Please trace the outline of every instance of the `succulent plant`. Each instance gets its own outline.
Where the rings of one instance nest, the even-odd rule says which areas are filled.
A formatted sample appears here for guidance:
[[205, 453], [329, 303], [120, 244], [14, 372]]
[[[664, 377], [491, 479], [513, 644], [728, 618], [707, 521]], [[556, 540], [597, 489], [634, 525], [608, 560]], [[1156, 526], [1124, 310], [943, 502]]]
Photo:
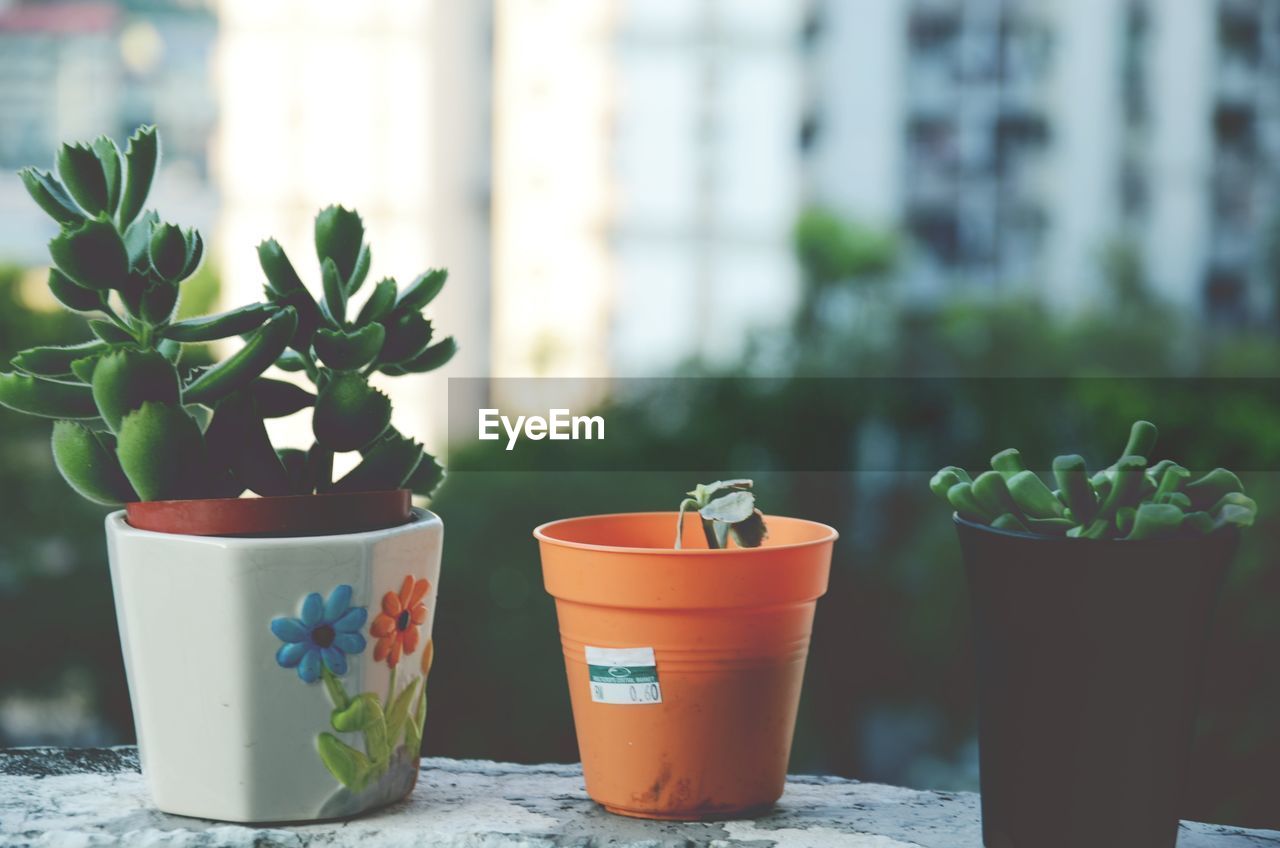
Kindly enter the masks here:
[[991, 458], [992, 469], [973, 478], [963, 469], [949, 465], [932, 476], [929, 488], [965, 519], [1004, 529], [1041, 535], [1093, 539], [1144, 539], [1208, 533], [1229, 525], [1249, 527], [1256, 517], [1257, 504], [1244, 494], [1244, 486], [1235, 474], [1220, 467], [1195, 479], [1190, 471], [1170, 459], [1147, 465], [1158, 436], [1157, 427], [1141, 419], [1132, 425], [1127, 444], [1116, 463], [1091, 475], [1082, 456], [1065, 454], [1052, 460], [1053, 490], [1034, 472], [1026, 468], [1017, 449], [1003, 450]]
[[[391, 425], [391, 401], [368, 382], [374, 372], [395, 376], [439, 369], [457, 352], [453, 338], [434, 341], [432, 324], [421, 313], [446, 283], [447, 271], [431, 269], [402, 289], [390, 278], [376, 283], [358, 311], [349, 303], [366, 282], [372, 254], [358, 213], [333, 205], [317, 214], [314, 233], [324, 296], [314, 298], [275, 239], [264, 241], [257, 250], [266, 279], [266, 300], [216, 315], [175, 320], [181, 287], [202, 262], [203, 241], [198, 231], [168, 223], [144, 206], [160, 159], [160, 137], [153, 127], [143, 127], [133, 134], [123, 155], [110, 138], [60, 148], [55, 174], [27, 167], [19, 175], [31, 196], [61, 227], [51, 244], [50, 291], [63, 306], [85, 315], [95, 340], [78, 345], [29, 349], [12, 358], [10, 372], [0, 372], [0, 404], [23, 413], [55, 419], [52, 443], [56, 466], [75, 491], [98, 503], [239, 496], [246, 488], [262, 495], [368, 491], [407, 487], [428, 495], [444, 476], [435, 460]], [[315, 442], [306, 450], [274, 447], [263, 422], [311, 407]], [[242, 336], [243, 346], [226, 358], [208, 367], [183, 367], [183, 346]], [[346, 476], [333, 480], [334, 453], [359, 450], [363, 458]], [[272, 366], [306, 375], [315, 391], [263, 375]]]
[[682, 548], [683, 524], [686, 512], [692, 510], [698, 512], [708, 547], [712, 549], [725, 548], [730, 537], [741, 547], [759, 547], [768, 534], [763, 515], [755, 506], [755, 497], [752, 491], [753, 481], [748, 479], [738, 479], [697, 485], [694, 490], [689, 491], [680, 505], [677, 521], [677, 529], [674, 548]]

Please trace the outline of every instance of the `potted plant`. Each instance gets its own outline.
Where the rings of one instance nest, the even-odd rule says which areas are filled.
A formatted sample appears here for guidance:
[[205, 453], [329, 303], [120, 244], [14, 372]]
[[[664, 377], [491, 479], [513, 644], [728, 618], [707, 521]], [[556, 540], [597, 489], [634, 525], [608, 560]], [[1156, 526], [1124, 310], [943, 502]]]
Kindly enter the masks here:
[[[392, 403], [367, 380], [375, 371], [392, 376], [432, 370], [453, 356], [453, 339], [432, 342], [432, 325], [420, 314], [445, 282], [445, 271], [429, 271], [402, 290], [389, 278], [376, 283], [358, 311], [349, 304], [368, 277], [371, 256], [359, 215], [336, 205], [322, 210], [314, 224], [324, 297], [315, 300], [275, 240], [259, 245], [267, 299], [219, 315], [176, 320], [180, 289], [202, 260], [203, 238], [143, 210], [160, 156], [160, 138], [152, 127], [135, 132], [123, 154], [109, 138], [60, 148], [56, 174], [26, 168], [20, 175], [31, 196], [61, 227], [51, 244], [50, 292], [67, 308], [85, 314], [94, 340], [78, 345], [24, 350], [0, 376], [0, 403], [20, 412], [54, 419], [52, 445], [56, 466], [76, 492], [99, 503], [125, 506], [106, 518], [112, 581], [143, 770], [157, 806], [167, 812], [234, 821], [302, 821], [351, 815], [404, 797], [416, 780], [442, 539], [441, 519], [410, 504], [411, 490], [428, 495], [443, 476], [436, 462], [390, 424]], [[263, 420], [310, 410], [315, 441], [306, 450], [273, 446]], [[184, 365], [184, 347], [239, 336], [240, 349], [213, 365]], [[359, 451], [359, 461], [344, 475], [333, 474], [334, 454]], [[273, 366], [308, 380], [313, 390], [262, 375]]]
[[[772, 516], [766, 519], [756, 508], [750, 480], [735, 480], [696, 486], [677, 511], [588, 516], [551, 522], [536, 528], [547, 591], [555, 598], [575, 724], [588, 794], [609, 811], [635, 817], [686, 820], [725, 818], [768, 808], [782, 795], [816, 601], [826, 590], [835, 530], [813, 521]], [[697, 511], [699, 522], [683, 522], [689, 511]]]
[[1053, 489], [1024, 465], [1016, 449], [994, 455], [991, 469], [974, 478], [955, 466], [935, 474], [930, 487], [952, 507], [970, 589], [979, 690], [980, 777], [984, 844], [992, 848], [1066, 848], [1096, 843], [1103, 833], [1108, 845], [1169, 848], [1175, 844], [1208, 635], [1216, 601], [1238, 543], [1238, 528], [1251, 525], [1257, 510], [1235, 474], [1220, 468], [1198, 477], [1171, 460], [1148, 464], [1158, 435], [1154, 425], [1138, 420], [1118, 461], [1091, 476], [1079, 455], [1059, 456], [1052, 462]]

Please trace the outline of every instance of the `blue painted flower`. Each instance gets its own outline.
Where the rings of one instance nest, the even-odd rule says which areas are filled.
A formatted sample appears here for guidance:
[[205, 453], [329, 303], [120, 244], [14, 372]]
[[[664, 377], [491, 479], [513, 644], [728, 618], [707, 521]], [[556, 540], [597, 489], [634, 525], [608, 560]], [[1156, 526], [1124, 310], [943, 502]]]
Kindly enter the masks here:
[[352, 587], [341, 583], [333, 589], [326, 601], [317, 592], [304, 597], [299, 618], [277, 617], [270, 623], [270, 630], [284, 643], [276, 653], [276, 661], [282, 668], [296, 668], [298, 677], [309, 684], [319, 679], [323, 665], [338, 676], [347, 672], [346, 656], [362, 653], [367, 644], [360, 632], [368, 616], [365, 607], [351, 607]]

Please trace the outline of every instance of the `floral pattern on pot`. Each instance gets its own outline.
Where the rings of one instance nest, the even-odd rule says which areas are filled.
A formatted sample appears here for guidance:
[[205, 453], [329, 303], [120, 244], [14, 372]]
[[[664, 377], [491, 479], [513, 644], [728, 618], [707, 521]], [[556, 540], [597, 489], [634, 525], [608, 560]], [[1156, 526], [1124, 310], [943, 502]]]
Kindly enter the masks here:
[[363, 607], [351, 607], [352, 591], [351, 585], [341, 584], [333, 589], [325, 601], [315, 591], [305, 597], [298, 618], [280, 617], [271, 621], [270, 630], [283, 642], [276, 654], [276, 661], [282, 668], [296, 668], [298, 677], [309, 684], [320, 678], [322, 665], [335, 675], [345, 675], [347, 668], [346, 656], [363, 653], [366, 646], [365, 637], [359, 632], [367, 619], [367, 610]]
[[[374, 653], [374, 662], [386, 660], [391, 672], [385, 697], [373, 692], [349, 693], [342, 679], [348, 671], [348, 657], [359, 656], [369, 645], [361, 630], [368, 617], [366, 606], [352, 606], [353, 588], [346, 584], [337, 585], [324, 600], [316, 591], [303, 597], [298, 617], [277, 617], [270, 622], [270, 630], [282, 642], [275, 659], [283, 669], [296, 669], [299, 679], [308, 684], [320, 681], [333, 707], [330, 717], [331, 728], [318, 734], [315, 742], [321, 762], [349, 795], [378, 794], [393, 799], [415, 780], [426, 708], [425, 685], [434, 651], [430, 639], [423, 647], [421, 674], [412, 675], [401, 688], [396, 680], [399, 657], [416, 650], [420, 627], [426, 622], [426, 597], [431, 583], [407, 575], [399, 592], [389, 591], [383, 597], [382, 611], [369, 628], [369, 635], [378, 640]], [[360, 734], [363, 751], [338, 736]], [[354, 798], [334, 799], [344, 809]]]
[[378, 639], [374, 651], [374, 662], [386, 661], [389, 667], [395, 668], [403, 653], [408, 654], [415, 652], [418, 641], [418, 629], [426, 620], [426, 608], [423, 601], [431, 585], [426, 579], [414, 580], [412, 576], [406, 576], [399, 593], [387, 592], [382, 599], [382, 612], [376, 616], [370, 628], [370, 635]]

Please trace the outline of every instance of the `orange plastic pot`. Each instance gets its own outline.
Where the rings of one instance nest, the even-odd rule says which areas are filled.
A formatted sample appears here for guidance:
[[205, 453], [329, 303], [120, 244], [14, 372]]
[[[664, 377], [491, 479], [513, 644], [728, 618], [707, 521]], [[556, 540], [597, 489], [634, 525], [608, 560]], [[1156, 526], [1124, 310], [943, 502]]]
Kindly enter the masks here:
[[[575, 723], [588, 795], [614, 813], [645, 818], [688, 820], [724, 818], [767, 809], [782, 796], [817, 599], [826, 592], [835, 530], [823, 524], [793, 518], [767, 517], [769, 537], [760, 549], [707, 550], [698, 521], [686, 521], [683, 550], [672, 549], [676, 513], [633, 513], [584, 517], [553, 522], [537, 527], [546, 589], [555, 599]], [[653, 668], [643, 657], [652, 650]]]

